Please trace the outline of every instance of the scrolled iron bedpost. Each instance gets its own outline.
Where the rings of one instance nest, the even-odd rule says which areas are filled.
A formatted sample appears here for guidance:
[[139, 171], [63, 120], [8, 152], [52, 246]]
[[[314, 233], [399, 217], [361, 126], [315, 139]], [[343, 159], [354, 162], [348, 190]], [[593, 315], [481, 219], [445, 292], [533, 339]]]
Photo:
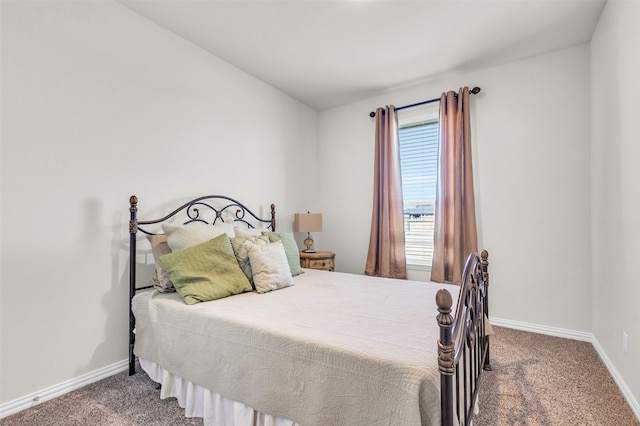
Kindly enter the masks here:
[[274, 232], [276, 231], [276, 227], [275, 210], [275, 204], [271, 204], [270, 209], [271, 207], [271, 231]]
[[136, 196], [132, 195], [130, 198], [130, 219], [129, 224], [130, 242], [129, 279], [130, 283], [129, 290], [129, 374], [130, 376], [135, 374], [135, 359], [134, 350], [135, 336], [134, 332], [135, 326], [135, 318], [132, 311], [132, 300], [135, 294], [136, 285], [135, 281], [136, 267], [136, 246], [137, 224], [137, 204], [138, 200]]
[[451, 294], [446, 289], [440, 289], [436, 295], [436, 302], [438, 309], [437, 321], [440, 328], [440, 338], [438, 342], [438, 363], [441, 380], [441, 426], [454, 426], [453, 409], [453, 376], [455, 372], [454, 355], [454, 344], [452, 340], [452, 336], [453, 318], [451, 314], [452, 300]]
[[[483, 301], [483, 308], [487, 319], [489, 318], [488, 292], [489, 290], [488, 255], [489, 255], [487, 250], [483, 250], [481, 253], [481, 263], [483, 279], [485, 283], [485, 295]], [[490, 336], [485, 336], [486, 342], [486, 353], [484, 362], [483, 369], [487, 371], [492, 371], [492, 367], [490, 363]]]

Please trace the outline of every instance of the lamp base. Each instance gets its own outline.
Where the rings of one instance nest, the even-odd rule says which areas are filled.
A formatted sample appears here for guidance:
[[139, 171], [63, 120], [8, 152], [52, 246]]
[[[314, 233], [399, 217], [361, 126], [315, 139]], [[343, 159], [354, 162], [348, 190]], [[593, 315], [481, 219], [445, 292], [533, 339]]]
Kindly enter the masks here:
[[310, 247], [312, 247], [314, 242], [312, 238], [311, 239], [310, 234], [309, 232], [307, 238], [305, 238], [304, 243], [306, 247], [306, 249], [302, 251], [305, 253], [315, 253], [315, 250]]

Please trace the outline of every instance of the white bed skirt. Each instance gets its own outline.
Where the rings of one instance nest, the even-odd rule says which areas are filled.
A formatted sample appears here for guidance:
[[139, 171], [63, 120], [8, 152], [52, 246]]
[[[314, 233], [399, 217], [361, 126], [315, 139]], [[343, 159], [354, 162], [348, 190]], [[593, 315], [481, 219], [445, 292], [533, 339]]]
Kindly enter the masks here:
[[160, 399], [164, 399], [172, 397], [176, 398], [180, 407], [185, 408], [185, 417], [203, 417], [205, 426], [300, 426], [296, 423], [287, 419], [259, 412], [244, 404], [225, 397], [202, 386], [193, 383], [172, 374], [154, 362], [139, 358], [140, 365], [150, 378], [161, 385]]

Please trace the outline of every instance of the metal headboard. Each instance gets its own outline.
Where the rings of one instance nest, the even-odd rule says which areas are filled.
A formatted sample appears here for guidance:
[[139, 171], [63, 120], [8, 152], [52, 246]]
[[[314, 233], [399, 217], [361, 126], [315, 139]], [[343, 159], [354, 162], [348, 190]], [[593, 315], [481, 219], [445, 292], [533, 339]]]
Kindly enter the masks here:
[[[130, 215], [129, 228], [130, 240], [129, 279], [130, 283], [129, 294], [129, 375], [135, 374], [135, 356], [133, 352], [135, 340], [135, 318], [132, 311], [132, 300], [138, 290], [148, 289], [152, 286], [136, 287], [136, 269], [137, 235], [138, 231], [147, 235], [155, 235], [155, 233], [143, 228], [148, 225], [159, 224], [166, 222], [182, 213], [186, 216], [184, 224], [197, 222], [212, 225], [225, 221], [225, 216], [234, 222], [241, 223], [250, 228], [254, 228], [256, 224], [269, 224], [266, 228], [272, 231], [276, 231], [275, 204], [270, 204], [270, 219], [261, 218], [249, 209], [245, 205], [230, 197], [218, 195], [209, 195], [196, 198], [180, 206], [165, 216], [158, 219], [142, 221], [137, 219], [138, 203], [138, 198], [133, 194], [129, 199], [130, 205]], [[212, 219], [207, 220], [207, 215], [213, 215]]]

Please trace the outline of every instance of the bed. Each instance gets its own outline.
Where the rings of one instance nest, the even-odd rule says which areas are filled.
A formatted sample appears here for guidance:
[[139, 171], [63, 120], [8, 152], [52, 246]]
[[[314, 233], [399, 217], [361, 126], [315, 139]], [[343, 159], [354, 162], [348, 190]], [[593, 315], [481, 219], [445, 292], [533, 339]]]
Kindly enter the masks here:
[[[255, 213], [231, 197], [213, 195], [193, 199], [155, 220], [138, 220], [138, 197], [130, 196], [130, 250], [129, 375], [136, 374], [136, 360], [150, 378], [161, 385], [161, 398], [176, 397], [188, 417], [203, 417], [209, 425], [447, 425], [471, 424], [481, 370], [490, 368], [488, 310], [488, 252], [468, 256], [462, 286], [391, 279], [300, 268], [293, 234], [277, 232], [274, 204], [266, 215]], [[215, 287], [213, 297], [191, 289], [201, 267], [217, 268], [205, 290]], [[153, 264], [153, 280], [137, 271]], [[175, 289], [166, 286], [158, 274], [175, 279]], [[146, 238], [151, 243], [152, 261], [142, 243]], [[238, 265], [225, 267], [230, 255]], [[253, 271], [246, 272], [247, 256]], [[238, 288], [225, 283], [242, 281]], [[239, 279], [238, 270], [247, 278]]]

